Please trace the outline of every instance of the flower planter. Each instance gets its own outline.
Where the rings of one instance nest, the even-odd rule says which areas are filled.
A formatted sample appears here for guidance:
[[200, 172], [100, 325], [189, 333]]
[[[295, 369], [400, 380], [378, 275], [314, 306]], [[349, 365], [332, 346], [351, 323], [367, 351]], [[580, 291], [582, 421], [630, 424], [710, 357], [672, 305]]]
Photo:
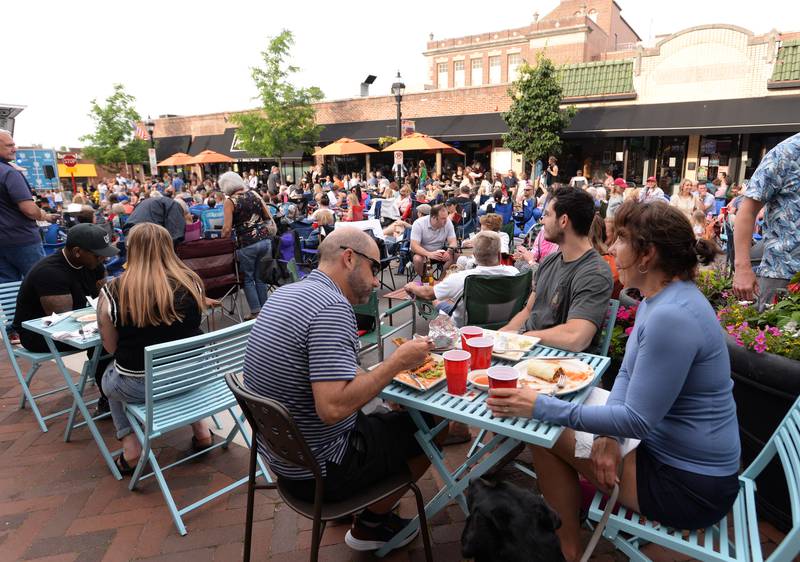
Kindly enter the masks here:
[[[749, 465], [770, 437], [800, 393], [800, 361], [768, 353], [757, 353], [737, 345], [732, 337], [727, 336], [727, 343], [730, 359], [742, 449], [742, 466]], [[759, 515], [782, 531], [787, 533], [791, 526], [791, 512], [785, 476], [779, 463], [774, 460], [757, 480], [757, 499]]]

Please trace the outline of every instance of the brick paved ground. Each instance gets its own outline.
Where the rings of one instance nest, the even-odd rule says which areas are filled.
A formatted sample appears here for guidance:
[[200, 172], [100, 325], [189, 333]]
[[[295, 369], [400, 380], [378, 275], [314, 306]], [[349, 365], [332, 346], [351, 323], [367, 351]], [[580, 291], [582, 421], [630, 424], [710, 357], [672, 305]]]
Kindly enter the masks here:
[[[31, 560], [54, 562], [71, 561], [175, 560], [196, 562], [241, 560], [246, 498], [243, 487], [184, 517], [190, 534], [182, 538], [175, 530], [155, 481], [147, 479], [138, 492], [128, 492], [127, 481], [118, 482], [110, 475], [86, 429], [77, 430], [71, 443], [63, 443], [64, 419], [54, 420], [48, 433], [41, 433], [30, 412], [17, 410], [20, 391], [4, 353], [0, 359], [0, 561]], [[273, 492], [260, 491], [257, 496], [254, 533], [254, 560], [307, 561], [311, 523], [288, 509]], [[217, 449], [199, 460], [167, 472], [179, 506], [184, 505], [242, 476], [247, 468], [248, 450], [234, 445], [227, 451]], [[460, 561], [460, 539], [464, 516], [458, 508], [452, 505], [431, 521], [435, 561]], [[373, 560], [373, 555], [353, 553], [343, 542], [347, 525], [333, 525], [326, 530], [321, 555], [322, 561]], [[163, 466], [189, 447], [190, 433], [188, 429], [163, 439], [157, 452]], [[385, 558], [389, 562], [424, 560], [419, 537], [412, 545]], [[45, 365], [35, 381], [34, 388], [42, 389], [59, 381], [54, 365]], [[625, 559], [606, 543], [601, 544], [593, 559], [605, 561]], [[431, 471], [420, 483], [424, 496], [429, 500], [439, 486]], [[456, 464], [465, 457], [466, 445], [447, 448], [447, 462]], [[69, 405], [65, 397], [52, 397], [42, 401], [45, 411]], [[687, 559], [659, 549], [650, 549], [649, 554], [658, 561]], [[110, 420], [98, 423], [110, 447], [116, 447]], [[401, 503], [401, 515], [410, 516], [416, 511], [413, 499], [407, 496]], [[780, 534], [765, 524], [761, 538], [772, 546]], [[515, 479], [524, 478], [517, 471], [506, 471], [505, 476]]]

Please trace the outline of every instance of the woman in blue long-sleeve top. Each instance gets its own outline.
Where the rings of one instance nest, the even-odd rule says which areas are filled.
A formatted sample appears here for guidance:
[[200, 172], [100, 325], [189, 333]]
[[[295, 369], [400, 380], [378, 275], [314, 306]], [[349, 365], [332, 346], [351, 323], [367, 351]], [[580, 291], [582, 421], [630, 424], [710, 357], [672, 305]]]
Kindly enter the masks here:
[[[621, 504], [667, 526], [694, 529], [714, 524], [729, 511], [737, 494], [740, 447], [728, 352], [713, 309], [693, 282], [698, 262], [709, 263], [717, 251], [707, 241], [695, 241], [691, 226], [681, 212], [661, 202], [641, 203], [630, 201], [618, 208], [615, 218], [617, 238], [611, 249], [624, 287], [635, 287], [644, 295], [617, 379], [605, 405], [586, 406], [571, 403], [527, 389], [492, 390], [488, 403], [495, 416], [528, 416], [568, 427], [552, 449], [533, 447], [534, 463], [543, 495], [560, 516], [563, 524], [558, 532], [566, 559], [578, 559], [580, 552], [578, 472], [606, 493], [619, 482]], [[596, 435], [590, 459], [575, 458], [575, 429]], [[641, 439], [641, 445], [621, 458], [619, 440], [623, 438]]]

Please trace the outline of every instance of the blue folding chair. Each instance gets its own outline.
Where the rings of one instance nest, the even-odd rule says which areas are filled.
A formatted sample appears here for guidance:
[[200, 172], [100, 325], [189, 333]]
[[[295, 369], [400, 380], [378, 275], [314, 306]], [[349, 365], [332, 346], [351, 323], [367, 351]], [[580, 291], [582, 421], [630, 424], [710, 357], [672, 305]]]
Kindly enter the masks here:
[[[18, 408], [24, 409], [27, 401], [43, 433], [49, 431], [45, 421], [72, 411], [68, 408], [43, 416], [35, 400], [67, 390], [67, 385], [62, 386], [37, 394], [33, 394], [30, 388], [33, 378], [43, 363], [50, 362], [54, 358], [50, 352], [38, 353], [29, 351], [20, 346], [15, 347], [11, 345], [9, 337], [9, 330], [16, 311], [17, 298], [22, 282], [0, 283], [0, 330], [2, 334], [4, 346], [13, 370], [20, 384], [23, 394]], [[24, 376], [18, 359], [25, 359], [30, 365]], [[79, 352], [76, 348], [76, 351], [67, 351], [61, 352], [61, 357]]]
[[[218, 447], [227, 448], [237, 433], [241, 432], [248, 446], [252, 446], [251, 437], [243, 422], [243, 418], [234, 411], [237, 401], [224, 380], [227, 373], [239, 374], [242, 370], [248, 337], [254, 320], [202, 335], [145, 347], [145, 402], [140, 404], [125, 403], [125, 413], [142, 447], [140, 459], [131, 478], [129, 489], [134, 490], [141, 480], [154, 476], [163, 495], [176, 527], [181, 535], [188, 533], [181, 517], [185, 514], [248, 482], [246, 476], [183, 508], [178, 508], [164, 474], [166, 470], [189, 461]], [[226, 410], [236, 423], [224, 441], [162, 467], [153, 450], [153, 441], [177, 429], [212, 416]], [[273, 482], [263, 462], [259, 457], [260, 475]], [[143, 475], [144, 468], [149, 462], [152, 472]]]
[[494, 205], [494, 213], [499, 214], [503, 219], [503, 224], [507, 224], [513, 220], [513, 205], [509, 203], [505, 204], [498, 204]]
[[[600, 509], [605, 499], [601, 493], [596, 494], [588, 513], [588, 519], [603, 526], [602, 519], [607, 518], [601, 533], [632, 561], [651, 561], [639, 549], [647, 543], [654, 543], [700, 561], [741, 562], [788, 562], [796, 559], [800, 552], [800, 398], [798, 398], [760, 453], [739, 477], [740, 490], [731, 510], [732, 526], [728, 515], [716, 524], [701, 530], [681, 530], [662, 526], [622, 506], [612, 513], [613, 503], [605, 509]], [[772, 553], [767, 556], [761, 545], [755, 493], [757, 478], [774, 459], [781, 464], [786, 480], [792, 512], [792, 527]]]

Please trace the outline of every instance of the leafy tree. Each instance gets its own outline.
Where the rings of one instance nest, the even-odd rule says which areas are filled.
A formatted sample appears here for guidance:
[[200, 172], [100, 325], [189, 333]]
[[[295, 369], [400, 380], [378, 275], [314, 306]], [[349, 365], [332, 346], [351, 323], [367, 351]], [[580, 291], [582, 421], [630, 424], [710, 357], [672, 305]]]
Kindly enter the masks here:
[[99, 104], [96, 99], [92, 100], [89, 115], [95, 123], [95, 132], [83, 136], [79, 139], [87, 144], [83, 149], [83, 154], [101, 165], [107, 165], [118, 167], [123, 164], [145, 162], [148, 158], [148, 145], [144, 140], [134, 138], [135, 123], [142, 119], [134, 107], [135, 97], [126, 93], [122, 84], [113, 84], [114, 91], [105, 101], [105, 105]]
[[323, 99], [323, 92], [317, 87], [302, 88], [291, 85], [290, 77], [300, 69], [284, 63], [294, 42], [293, 33], [284, 29], [280, 34], [270, 39], [266, 50], [261, 52], [265, 67], [251, 67], [251, 75], [259, 93], [258, 97], [261, 101], [261, 108], [255, 111], [237, 114], [232, 117], [232, 121], [239, 126], [237, 133], [243, 149], [255, 155], [276, 157], [281, 165], [284, 155], [305, 145], [312, 145], [317, 142], [322, 127], [315, 124], [315, 111], [312, 104]]
[[520, 70], [519, 78], [509, 86], [509, 92], [512, 102], [510, 110], [502, 115], [510, 131], [503, 135], [504, 145], [511, 150], [522, 155], [531, 163], [560, 152], [562, 143], [561, 134], [569, 124], [576, 111], [574, 107], [561, 108], [562, 90], [557, 77], [557, 71], [551, 60], [540, 54], [535, 67], [524, 64]]

